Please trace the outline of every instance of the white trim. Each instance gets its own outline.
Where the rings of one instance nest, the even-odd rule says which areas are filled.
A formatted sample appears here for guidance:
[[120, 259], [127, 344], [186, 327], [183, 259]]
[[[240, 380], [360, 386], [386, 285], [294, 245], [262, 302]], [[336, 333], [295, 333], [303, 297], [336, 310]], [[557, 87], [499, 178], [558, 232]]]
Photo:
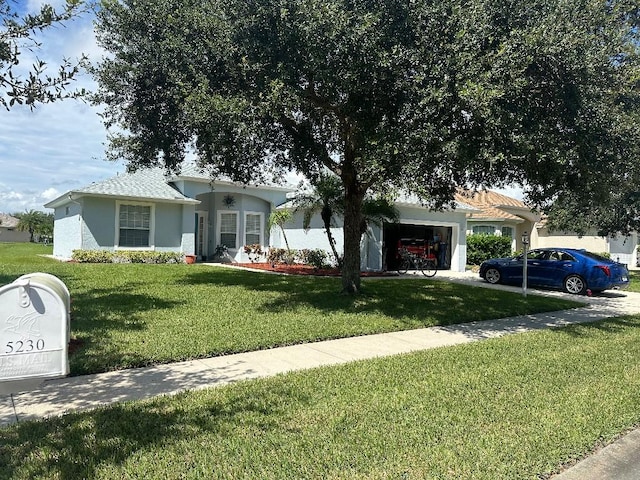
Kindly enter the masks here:
[[217, 210], [216, 223], [216, 247], [221, 245], [221, 216], [224, 214], [236, 214], [236, 245], [232, 246], [226, 246], [230, 250], [237, 251], [239, 247], [238, 242], [240, 234], [240, 223], [239, 210]]
[[256, 215], [260, 217], [259, 224], [259, 245], [262, 246], [264, 245], [264, 212], [252, 211], [244, 211], [244, 221], [243, 244], [247, 246], [247, 238], [246, 240], [247, 232], [247, 215]]
[[[151, 203], [119, 200], [116, 201], [115, 224], [115, 233], [114, 250], [128, 250], [151, 251], [155, 250], [155, 204]], [[129, 205], [150, 207], [149, 232], [149, 245], [146, 247], [127, 247], [119, 245], [120, 223], [120, 211], [121, 205]]]

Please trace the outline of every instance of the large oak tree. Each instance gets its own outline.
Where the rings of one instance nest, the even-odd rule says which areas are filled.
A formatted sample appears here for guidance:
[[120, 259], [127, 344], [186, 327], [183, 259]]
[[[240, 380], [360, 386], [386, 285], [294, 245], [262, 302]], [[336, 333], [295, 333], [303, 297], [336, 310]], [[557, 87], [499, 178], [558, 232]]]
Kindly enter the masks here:
[[597, 174], [627, 153], [639, 136], [633, 124], [638, 108], [638, 9], [636, 0], [451, 0], [183, 0], [178, 8], [169, 0], [107, 0], [99, 14], [98, 38], [110, 55], [94, 70], [100, 86], [96, 101], [104, 103], [106, 125], [124, 133], [111, 136], [110, 156], [127, 159], [132, 167], [161, 163], [177, 169], [189, 149], [194, 149], [200, 162], [239, 181], [256, 181], [290, 168], [314, 180], [325, 167], [340, 177], [345, 192], [343, 289], [351, 293], [359, 289], [362, 206], [366, 194], [393, 187], [419, 195], [427, 205], [437, 209], [451, 202], [456, 187], [495, 186], [516, 182], [527, 185], [529, 198], [540, 205], [564, 193], [597, 188]]

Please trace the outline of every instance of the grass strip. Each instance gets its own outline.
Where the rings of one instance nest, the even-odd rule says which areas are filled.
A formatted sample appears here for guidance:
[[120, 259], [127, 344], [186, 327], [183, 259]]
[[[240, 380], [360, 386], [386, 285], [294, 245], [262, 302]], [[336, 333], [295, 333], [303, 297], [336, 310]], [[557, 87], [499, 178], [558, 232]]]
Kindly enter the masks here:
[[355, 297], [340, 295], [340, 279], [332, 278], [281, 276], [200, 265], [92, 264], [62, 263], [34, 255], [48, 248], [39, 245], [0, 244], [0, 284], [10, 282], [24, 273], [40, 271], [58, 276], [69, 288], [72, 298], [72, 345], [70, 365], [72, 375], [95, 373], [322, 340], [484, 320], [572, 308], [581, 304], [563, 299], [530, 295], [525, 299], [519, 294], [416, 277], [411, 279], [363, 279], [363, 294]]
[[134, 402], [38, 422], [28, 422], [0, 430], [0, 461], [3, 478], [26, 479], [49, 478], [143, 478], [147, 479], [246, 478], [277, 479], [302, 478], [363, 478], [511, 479], [542, 478], [591, 450], [597, 443], [610, 441], [622, 431], [640, 423], [640, 317], [634, 316], [590, 324], [510, 336], [476, 343], [330, 367], [141, 402]]

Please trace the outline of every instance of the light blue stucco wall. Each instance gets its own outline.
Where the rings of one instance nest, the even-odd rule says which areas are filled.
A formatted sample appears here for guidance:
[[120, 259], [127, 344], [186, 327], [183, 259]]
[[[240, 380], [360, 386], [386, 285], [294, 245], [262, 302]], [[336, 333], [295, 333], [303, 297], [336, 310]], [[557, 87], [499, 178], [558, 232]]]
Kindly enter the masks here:
[[81, 233], [82, 229], [81, 210], [81, 205], [74, 203], [70, 203], [65, 206], [59, 207], [54, 210], [54, 229], [53, 256], [63, 259], [70, 259], [72, 255], [72, 250], [81, 249], [81, 244], [82, 238]]
[[[263, 223], [262, 230], [262, 246], [269, 246], [269, 235], [266, 231], [266, 226], [273, 205], [266, 199], [253, 195], [254, 191], [240, 188], [231, 191], [217, 191], [200, 194], [195, 198], [201, 202], [195, 209], [201, 212], [207, 212], [207, 256], [212, 256], [219, 242], [220, 233], [218, 222], [218, 212], [238, 212], [238, 235], [236, 248], [230, 248], [228, 254], [238, 262], [250, 261], [243, 251], [245, 243], [245, 214], [249, 212], [262, 214]], [[233, 205], [227, 205], [223, 200], [228, 196], [233, 197]]]
[[115, 241], [116, 221], [116, 204], [115, 200], [89, 197], [80, 198], [83, 210], [82, 215], [83, 216], [82, 249], [89, 250], [113, 250]]
[[[400, 223], [405, 224], [428, 225], [448, 231], [452, 229], [450, 242], [451, 248], [451, 271], [464, 271], [466, 264], [466, 213], [453, 211], [436, 212], [417, 206], [407, 206], [397, 205], [401, 217]], [[286, 226], [286, 235], [291, 249], [323, 249], [331, 255], [331, 250], [319, 213], [312, 218], [310, 230], [306, 231], [302, 228], [303, 214], [298, 212]], [[370, 228], [369, 235], [363, 235], [361, 242], [361, 266], [363, 270], [378, 270], [383, 268], [383, 246], [385, 239], [381, 228], [375, 225]], [[343, 254], [344, 237], [341, 220], [336, 220], [336, 226], [331, 229], [332, 234], [336, 242], [336, 248], [339, 255]], [[284, 248], [284, 240], [280, 229], [273, 229], [272, 234], [272, 240], [271, 245], [278, 248]]]

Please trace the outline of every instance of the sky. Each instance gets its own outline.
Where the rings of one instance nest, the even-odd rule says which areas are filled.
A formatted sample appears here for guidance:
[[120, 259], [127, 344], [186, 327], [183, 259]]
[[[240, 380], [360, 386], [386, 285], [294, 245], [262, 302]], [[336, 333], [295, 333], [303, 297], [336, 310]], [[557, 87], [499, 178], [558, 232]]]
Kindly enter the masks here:
[[[105, 159], [106, 131], [99, 116], [100, 108], [79, 100], [71, 99], [37, 106], [33, 111], [28, 107], [15, 105], [9, 112], [0, 107], [0, 213], [20, 213], [30, 210], [53, 211], [45, 208], [44, 204], [71, 190], [87, 186], [125, 171], [125, 162], [112, 163]], [[29, 70], [36, 57], [47, 62], [50, 73], [55, 73], [63, 57], [72, 60], [79, 59], [83, 53], [93, 62], [99, 61], [104, 54], [96, 42], [93, 30], [93, 15], [84, 16], [48, 30], [38, 37], [42, 40], [42, 47], [34, 52], [23, 51], [21, 64]], [[62, 0], [18, 0], [14, 2], [28, 12], [37, 12], [42, 2], [60, 6]], [[96, 84], [88, 74], [84, 73], [73, 83], [79, 88], [95, 90]], [[499, 191], [522, 200], [522, 191], [516, 187]]]
[[[52, 212], [44, 207], [45, 203], [72, 189], [84, 187], [96, 181], [101, 181], [125, 170], [124, 162], [113, 163], [105, 160], [106, 131], [99, 116], [99, 108], [79, 100], [65, 100], [58, 102], [40, 105], [33, 112], [28, 107], [15, 105], [9, 112], [0, 106], [0, 213], [20, 213], [31, 209]], [[102, 53], [95, 40], [92, 23], [93, 17], [87, 15], [48, 30], [42, 36], [42, 48], [35, 52], [23, 52], [21, 64], [30, 68], [35, 57], [46, 61], [49, 66], [48, 71], [54, 74], [63, 57], [76, 60], [84, 53], [92, 60], [100, 60]], [[73, 83], [79, 88], [95, 89], [95, 83], [86, 72]], [[32, 0], [28, 2], [19, 0], [17, 4], [31, 12], [37, 11], [42, 1]], [[61, 0], [48, 0], [49, 5], [61, 4]]]

